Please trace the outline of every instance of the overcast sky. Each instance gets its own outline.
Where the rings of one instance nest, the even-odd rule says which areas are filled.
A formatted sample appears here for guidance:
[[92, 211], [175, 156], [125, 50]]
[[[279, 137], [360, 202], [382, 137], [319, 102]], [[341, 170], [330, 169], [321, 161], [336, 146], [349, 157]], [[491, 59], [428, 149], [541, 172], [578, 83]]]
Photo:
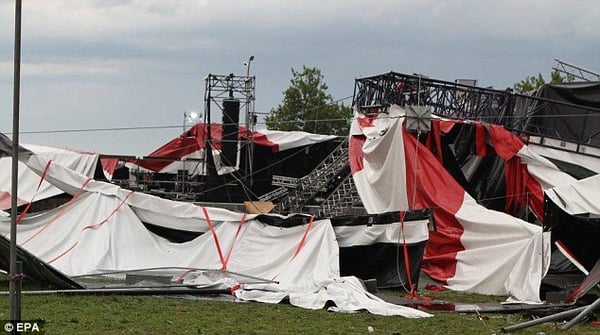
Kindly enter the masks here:
[[[368, 0], [292, 1], [270, 0], [241, 1], [235, 0], [23, 0], [20, 142], [114, 154], [145, 155], [182, 132], [184, 111], [203, 111], [204, 78], [208, 73], [245, 75], [244, 61], [252, 54], [251, 73], [256, 76], [256, 112], [267, 112], [281, 103], [284, 90], [289, 87], [292, 68], [301, 69], [303, 65], [320, 68], [335, 100], [353, 95], [354, 78], [393, 71], [424, 74], [437, 79], [452, 81], [458, 78], [478, 79], [480, 85], [503, 89], [528, 76], [540, 73], [549, 78], [555, 57], [600, 73], [600, 0], [556, 0], [518, 1]], [[0, 132], [9, 133], [12, 128], [14, 17], [14, 0], [0, 0]], [[32, 132], [147, 127], [155, 126], [165, 129], [70, 132], [26, 134]]]

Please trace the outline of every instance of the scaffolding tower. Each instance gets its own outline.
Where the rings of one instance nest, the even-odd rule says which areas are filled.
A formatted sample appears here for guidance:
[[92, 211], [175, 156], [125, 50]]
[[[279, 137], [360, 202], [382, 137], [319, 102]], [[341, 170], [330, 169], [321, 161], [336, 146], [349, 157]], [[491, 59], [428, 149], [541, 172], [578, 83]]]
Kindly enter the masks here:
[[[410, 75], [393, 72], [355, 79], [353, 106], [360, 112], [364, 114], [385, 113], [388, 107], [393, 104], [404, 106], [414, 105], [430, 107], [432, 114], [440, 116], [464, 120], [474, 120], [503, 126], [511, 131], [525, 135], [539, 137], [542, 142], [547, 139], [573, 143], [573, 149], [565, 147], [565, 150], [589, 154], [588, 146], [598, 147], [591, 138], [583, 138], [576, 140], [565, 138], [560, 134], [549, 134], [542, 129], [528, 127], [529, 121], [540, 110], [548, 106], [559, 106], [566, 107], [576, 110], [578, 114], [590, 113], [595, 114], [600, 112], [599, 108], [543, 98], [539, 96], [516, 93], [510, 87], [504, 90], [476, 87], [459, 83], [432, 79], [421, 75]], [[592, 135], [595, 141], [600, 134], [596, 133]]]
[[[212, 106], [216, 107], [218, 112], [222, 114], [224, 110], [224, 101], [232, 98], [240, 100], [240, 111], [244, 111], [245, 119], [245, 127], [246, 137], [247, 141], [241, 143], [241, 150], [246, 152], [246, 159], [244, 163], [244, 175], [245, 181], [252, 185], [254, 149], [253, 137], [250, 135], [254, 132], [256, 123], [255, 102], [255, 84], [256, 80], [255, 76], [250, 76], [249, 72], [244, 76], [237, 76], [232, 73], [228, 75], [222, 75], [208, 74], [205, 80], [205, 89], [204, 100], [205, 104], [204, 123], [208, 125], [212, 123], [211, 117], [213, 111]], [[211, 140], [211, 128], [209, 125], [208, 130], [207, 142]], [[205, 148], [212, 148], [208, 144]], [[210, 151], [206, 149], [205, 154]]]

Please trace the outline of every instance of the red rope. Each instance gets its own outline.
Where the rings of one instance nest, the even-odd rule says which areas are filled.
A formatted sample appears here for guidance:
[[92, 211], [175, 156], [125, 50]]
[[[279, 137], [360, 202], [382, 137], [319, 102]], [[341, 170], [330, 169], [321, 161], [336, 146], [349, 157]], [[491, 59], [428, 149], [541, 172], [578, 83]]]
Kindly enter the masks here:
[[399, 215], [401, 227], [401, 232], [403, 240], [403, 248], [405, 271], [408, 282], [410, 289], [408, 296], [410, 298], [418, 298], [418, 295], [416, 291], [415, 286], [412, 281], [410, 262], [409, 257], [408, 248], [405, 235], [404, 226], [405, 212], [400, 210]]
[[219, 240], [214, 227], [209, 217], [207, 209], [204, 207], [202, 207], [203, 212], [208, 226], [213, 238], [222, 266], [222, 268], [226, 268], [226, 264], [219, 241]]
[[38, 184], [34, 194], [24, 210], [16, 219], [16, 223], [19, 224], [23, 218], [28, 212], [29, 211], [40, 188], [42, 183], [45, 179], [48, 170], [51, 164], [52, 160], [49, 160], [47, 163], [45, 168], [40, 178], [40, 180]]
[[78, 241], [73, 244], [73, 245], [63, 252], [51, 260], [47, 262], [49, 263], [47, 264], [51, 264], [55, 261], [62, 257], [66, 254], [73, 250], [78, 244], [79, 243]]
[[192, 272], [196, 271], [196, 269], [188, 269], [179, 276], [178, 277], [176, 280], [177, 283], [182, 283], [186, 275]]
[[76, 193], [64, 206], [51, 220], [51, 221], [42, 227], [21, 244], [19, 245], [23, 246], [31, 240], [57, 221], [77, 198], [82, 194], [84, 188], [88, 185], [91, 180], [92, 179], [88, 178]]
[[[314, 216], [311, 216], [310, 220], [299, 243], [291, 259], [290, 258], [290, 262], [298, 255], [300, 251], [303, 247], [305, 243], [306, 238], [313, 224], [314, 220]], [[274, 280], [278, 277], [280, 273], [278, 273], [271, 279]]]
[[88, 229], [95, 229], [101, 226], [109, 221], [116, 213], [125, 203], [128, 199], [134, 192], [135, 191], [130, 191], [127, 195], [121, 202], [118, 206], [114, 208], [112, 212], [105, 219], [98, 223], [91, 225], [86, 226], [82, 228], [82, 232]]
[[311, 216], [309, 223], [304, 233], [296, 250], [291, 260], [292, 260], [298, 255], [300, 251], [303, 247], [305, 243], [306, 238], [313, 224], [314, 220], [314, 216]]
[[[115, 207], [112, 211], [105, 219], [100, 222], [96, 224], [86, 226], [81, 229], [81, 233], [88, 229], [95, 229], [101, 226], [110, 220], [116, 213], [125, 203], [128, 198], [134, 193], [134, 191], [130, 191], [117, 207]], [[78, 245], [79, 241], [77, 241], [70, 247], [65, 251], [47, 263], [50, 264], [58, 259], [62, 257], [71, 251]]]
[[241, 220], [241, 223], [239, 224], [235, 234], [234, 239], [229, 249], [226, 257], [225, 258], [224, 263], [222, 269], [223, 271], [227, 270], [227, 266], [233, 249], [235, 242], [237, 239], [241, 230], [242, 226], [245, 224], [246, 220], [246, 214], [244, 214]]

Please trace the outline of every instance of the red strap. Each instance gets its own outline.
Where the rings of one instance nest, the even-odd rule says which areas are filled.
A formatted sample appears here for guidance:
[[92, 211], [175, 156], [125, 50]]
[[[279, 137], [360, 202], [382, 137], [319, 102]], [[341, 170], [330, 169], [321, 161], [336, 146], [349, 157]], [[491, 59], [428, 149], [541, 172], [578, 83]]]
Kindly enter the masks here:
[[233, 249], [235, 243], [243, 225], [245, 224], [246, 220], [246, 214], [244, 214], [241, 219], [241, 223], [239, 224], [235, 234], [234, 239], [229, 249], [222, 268], [223, 271], [227, 270], [227, 266]]
[[233, 285], [230, 289], [230, 294], [233, 295], [234, 295], [235, 291], [236, 291], [242, 288], [240, 284], [237, 284]]
[[177, 283], [182, 283], [186, 275], [194, 271], [196, 271], [196, 269], [189, 269], [187, 270], [179, 276], [176, 280]]
[[218, 237], [209, 217], [207, 209], [204, 207], [202, 207], [203, 212], [208, 226], [211, 233], [216, 246], [220, 261], [221, 261], [222, 267], [222, 268], [226, 268], [226, 264], [218, 238]]
[[292, 260], [298, 255], [300, 251], [303, 247], [305, 243], [306, 238], [313, 224], [314, 220], [314, 216], [311, 216], [309, 223], [304, 233], [296, 250], [292, 258]]
[[88, 178], [76, 193], [64, 206], [51, 220], [51, 221], [42, 227], [21, 244], [19, 245], [23, 246], [46, 229], [51, 225], [57, 221], [77, 198], [82, 194], [84, 188], [88, 185], [91, 180], [92, 179]]
[[73, 245], [63, 252], [51, 260], [47, 262], [49, 263], [47, 264], [51, 264], [58, 259], [62, 257], [66, 254], [68, 253], [75, 248], [78, 244], [78, 242], [75, 242]]
[[124, 205], [127, 200], [134, 192], [135, 191], [130, 191], [127, 195], [121, 202], [118, 206], [114, 208], [112, 212], [106, 218], [100, 222], [95, 224], [86, 226], [82, 228], [82, 232], [88, 229], [95, 229], [101, 226], [110, 220], [119, 209]]
[[[112, 212], [106, 218], [100, 222], [96, 224], [86, 226], [81, 229], [81, 233], [82, 232], [88, 229], [95, 229], [101, 226], [113, 217], [116, 212], [124, 205], [126, 201], [134, 192], [135, 191], [130, 191], [126, 197], [121, 202], [118, 206], [114, 208]], [[47, 263], [50, 264], [58, 259], [62, 257], [71, 251], [78, 245], [79, 241], [76, 241], [74, 244], [65, 251], [54, 258]]]
[[[314, 216], [311, 216], [310, 220], [299, 243], [291, 259], [290, 258], [290, 262], [298, 255], [300, 251], [303, 247], [305, 243], [306, 238], [313, 224], [314, 220]], [[274, 280], [278, 277], [279, 273], [274, 276], [273, 276], [272, 280]]]
[[23, 218], [28, 212], [31, 207], [35, 197], [37, 194], [40, 188], [42, 183], [45, 179], [48, 170], [51, 164], [52, 160], [49, 160], [47, 163], [45, 168], [40, 178], [40, 180], [38, 184], [34, 194], [24, 210], [17, 218], [16, 221], [17, 224], [20, 223]]
[[401, 232], [403, 240], [403, 247], [404, 259], [405, 271], [408, 282], [410, 289], [408, 297], [413, 298], [418, 297], [418, 294], [416, 292], [415, 287], [412, 281], [410, 263], [408, 249], [406, 242], [404, 227], [405, 212], [400, 210], [399, 214], [401, 227]]

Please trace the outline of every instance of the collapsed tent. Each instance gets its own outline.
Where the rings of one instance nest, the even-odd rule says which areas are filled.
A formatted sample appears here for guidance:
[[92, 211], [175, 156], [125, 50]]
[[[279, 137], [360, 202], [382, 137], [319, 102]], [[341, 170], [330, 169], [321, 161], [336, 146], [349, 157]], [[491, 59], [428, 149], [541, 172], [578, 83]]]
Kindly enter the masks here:
[[600, 121], [598, 117], [600, 105], [600, 82], [575, 82], [573, 83], [563, 83], [545, 84], [531, 95], [537, 99], [518, 99], [520, 105], [517, 109], [523, 118], [516, 127], [528, 133], [551, 138], [559, 138], [563, 141], [588, 145], [598, 148], [600, 144]]
[[342, 275], [353, 275], [363, 279], [375, 279], [378, 288], [401, 288], [410, 293], [416, 289], [419, 282], [422, 260], [426, 244], [429, 238], [429, 224], [431, 220], [431, 211], [427, 209], [405, 213], [401, 212], [355, 216], [341, 216], [330, 218], [340, 247], [340, 268]]
[[[175, 198], [184, 195], [196, 201], [238, 203], [248, 200], [254, 200], [278, 187], [271, 185], [274, 175], [282, 175], [287, 177], [298, 178], [305, 176], [337, 147], [342, 139], [336, 136], [314, 134], [297, 131], [288, 132], [284, 131], [262, 130], [250, 132], [243, 127], [236, 128], [237, 134], [234, 138], [235, 146], [223, 138], [232, 136], [223, 132], [223, 126], [219, 124], [197, 124], [179, 136], [171, 140], [142, 159], [128, 164], [134, 173], [139, 172], [137, 181], [144, 186], [144, 190], [165, 197]], [[211, 150], [205, 150], [209, 146]]]
[[565, 246], [584, 268], [591, 269], [600, 259], [600, 249], [596, 244], [600, 236], [600, 173], [574, 182], [547, 190], [546, 195], [546, 208], [544, 224], [552, 231], [552, 240]]
[[[17, 243], [24, 249], [66, 275], [78, 276], [120, 271], [134, 271], [144, 268], [174, 267], [226, 270], [264, 279], [268, 283], [245, 285], [233, 291], [239, 299], [269, 302], [279, 302], [286, 297], [294, 305], [309, 308], [323, 308], [330, 300], [337, 306], [332, 310], [351, 311], [366, 309], [376, 314], [424, 317], [431, 315], [410, 308], [389, 304], [367, 292], [355, 277], [342, 277], [339, 273], [338, 246], [331, 220], [314, 220], [306, 215], [300, 224], [290, 226], [274, 225], [256, 215], [250, 215], [163, 199], [151, 195], [123, 189], [113, 184], [97, 181], [50, 161], [27, 150], [21, 149], [20, 160], [51, 184], [72, 196], [70, 201], [59, 207], [24, 217], [18, 226]], [[185, 243], [176, 243], [154, 234], [146, 228], [145, 223], [156, 226], [190, 231], [201, 230], [207, 232]], [[0, 225], [0, 231], [6, 236], [9, 231], [8, 221], [5, 217]], [[11, 151], [7, 137], [2, 137], [2, 147], [5, 155]], [[190, 279], [186, 284], [194, 285], [194, 279]], [[281, 221], [288, 217], [276, 216]]]
[[[235, 159], [228, 159], [224, 157], [223, 138], [223, 126], [219, 124], [208, 125], [199, 123], [187, 130], [180, 136], [171, 140], [145, 157], [145, 160], [138, 163], [140, 167], [157, 173], [176, 173], [181, 170], [188, 170], [191, 175], [203, 175], [207, 173], [207, 158], [205, 150], [207, 146], [211, 147], [210, 153], [218, 174], [230, 173], [240, 168], [240, 149], [236, 144], [234, 155]], [[246, 143], [252, 143], [256, 146], [268, 148], [273, 154], [291, 149], [332, 140], [337, 136], [313, 134], [299, 131], [291, 132], [264, 130], [250, 132], [243, 127], [239, 127], [238, 131], [237, 140]]]
[[[102, 163], [99, 154], [81, 152], [44, 146], [25, 144], [24, 147], [40, 156], [87, 176], [91, 177], [98, 176], [100, 169], [104, 179], [110, 179], [114, 166], [115, 160], [105, 159]], [[17, 204], [20, 206], [35, 201], [49, 198], [63, 193], [62, 191], [48, 183], [40, 182], [39, 176], [25, 165], [19, 161], [18, 169], [19, 193], [17, 197]], [[11, 173], [12, 157], [0, 157], [0, 170], [8, 172], [0, 174], [0, 209], [5, 210], [11, 208]]]
[[448, 172], [429, 148], [420, 142], [421, 138], [409, 133], [403, 126], [404, 112], [399, 106], [393, 105], [388, 108], [386, 113], [380, 113], [375, 116], [357, 115], [352, 126], [350, 144], [350, 162], [355, 183], [364, 205], [369, 213], [377, 213], [393, 211], [403, 211], [432, 208], [435, 227], [426, 246], [423, 268], [428, 275], [455, 290], [487, 294], [508, 295], [519, 301], [540, 302], [539, 291], [541, 280], [548, 268], [550, 253], [550, 233], [543, 233], [542, 228], [502, 212], [491, 210], [479, 205]]

